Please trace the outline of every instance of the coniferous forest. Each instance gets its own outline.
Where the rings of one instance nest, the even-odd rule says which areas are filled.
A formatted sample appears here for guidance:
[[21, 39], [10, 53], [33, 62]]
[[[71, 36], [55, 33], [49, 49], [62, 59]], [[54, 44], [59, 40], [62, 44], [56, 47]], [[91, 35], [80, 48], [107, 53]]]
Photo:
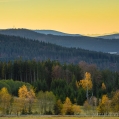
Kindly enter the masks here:
[[99, 52], [86, 50], [78, 48], [69, 48], [63, 47], [49, 43], [41, 42], [36, 40], [32, 40], [24, 38], [12, 36], [2, 35], [0, 35], [0, 61], [13, 61], [17, 59], [21, 58], [24, 60], [31, 60], [35, 59], [37, 61], [44, 61], [49, 59], [52, 61], [56, 60], [63, 64], [65, 63], [70, 64], [70, 63], [77, 64], [81, 61], [84, 61], [90, 64], [96, 64], [99, 69], [109, 69], [115, 71], [119, 70], [119, 55], [113, 55], [106, 53]]
[[119, 76], [119, 55], [112, 55], [104, 53], [85, 50], [81, 49], [71, 48], [66, 48], [51, 44], [37, 41], [33, 41], [28, 39], [12, 36], [0, 35], [0, 97], [0, 111], [4, 114], [33, 114], [31, 113], [38, 114], [81, 114], [81, 106], [85, 110], [89, 110], [93, 109], [100, 114], [108, 114], [111, 112], [118, 113], [119, 111]]
[[[51, 110], [49, 108], [48, 113], [46, 109], [44, 110], [45, 107], [39, 107], [39, 108], [43, 108], [44, 109], [42, 110], [40, 109], [40, 114], [74, 114], [76, 110], [74, 111], [70, 110], [69, 112], [65, 112], [65, 107], [59, 107], [60, 103], [65, 106], [65, 102], [69, 100], [74, 107], [76, 106], [87, 106], [87, 104], [86, 100], [89, 100], [88, 105], [94, 106], [98, 106], [102, 105], [99, 100], [103, 97], [105, 99], [111, 100], [114, 96], [115, 92], [118, 91], [119, 85], [119, 73], [117, 72], [112, 71], [108, 70], [98, 70], [98, 68], [93, 64], [88, 64], [85, 62], [81, 62], [77, 65], [69, 64], [62, 64], [58, 63], [60, 62], [47, 60], [48, 61], [37, 61], [33, 60], [23, 61], [21, 59], [13, 62], [9, 61], [10, 62], [1, 62], [0, 65], [0, 87], [1, 91], [0, 96], [5, 86], [10, 94], [10, 95], [21, 98], [20, 97], [20, 93], [19, 95], [18, 91], [21, 87], [23, 91], [21, 92], [24, 94], [25, 89], [21, 86], [33, 87], [33, 91], [32, 92], [36, 93], [38, 99], [41, 101], [44, 96], [47, 97], [45, 103], [44, 101], [44, 106], [46, 103], [48, 99], [48, 101], [55, 100], [50, 105], [54, 105]], [[26, 101], [21, 108], [22, 111], [18, 110], [19, 113], [20, 111], [23, 115], [24, 114], [32, 113], [32, 110], [30, 110], [24, 107], [26, 103]], [[107, 113], [107, 108], [103, 111], [102, 109], [100, 112], [100, 109], [105, 106], [103, 105], [98, 111], [102, 114], [103, 113]], [[8, 115], [10, 113], [10, 109], [14, 107], [7, 107], [8, 110], [4, 109], [4, 110], [8, 111]], [[28, 104], [26, 107], [31, 105], [29, 103], [30, 100], [28, 96]], [[87, 90], [86, 85], [88, 85], [88, 98], [87, 95]], [[20, 99], [13, 98], [15, 99], [18, 103]], [[30, 87], [27, 89], [31, 91]], [[32, 98], [33, 94], [30, 92]], [[78, 110], [77, 114], [81, 114], [79, 112]], [[117, 111], [119, 109], [115, 107]], [[81, 109], [79, 107], [75, 107], [77, 108]], [[24, 95], [21, 96], [24, 98]], [[86, 73], [88, 74], [90, 75], [86, 75]], [[117, 101], [115, 105], [117, 105]], [[39, 113], [39, 111], [36, 112]], [[93, 100], [95, 99], [96, 101]], [[34, 102], [33, 100], [32, 103]], [[111, 105], [110, 108], [111, 110]], [[60, 110], [58, 109], [61, 108]]]

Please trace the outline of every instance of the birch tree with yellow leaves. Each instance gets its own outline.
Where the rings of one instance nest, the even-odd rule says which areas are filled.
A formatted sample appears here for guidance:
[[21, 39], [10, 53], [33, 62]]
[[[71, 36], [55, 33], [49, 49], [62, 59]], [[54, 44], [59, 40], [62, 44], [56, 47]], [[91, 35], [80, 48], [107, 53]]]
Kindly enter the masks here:
[[23, 111], [22, 109], [23, 113], [22, 111], [23, 114], [28, 113], [32, 113], [32, 104], [34, 103], [35, 97], [35, 90], [34, 92], [33, 88], [29, 88], [29, 90], [24, 84], [23, 86], [19, 88], [18, 95], [21, 100], [22, 100], [23, 106]]
[[84, 78], [85, 79], [83, 79], [78, 82], [76, 82], [77, 87], [81, 87], [86, 90], [86, 95], [88, 101], [88, 91], [92, 89], [93, 85], [92, 83], [91, 74], [87, 72], [86, 71]]
[[0, 108], [3, 114], [7, 114], [9, 112], [10, 102], [11, 98], [12, 98], [7, 89], [8, 88], [3, 87], [0, 91]]

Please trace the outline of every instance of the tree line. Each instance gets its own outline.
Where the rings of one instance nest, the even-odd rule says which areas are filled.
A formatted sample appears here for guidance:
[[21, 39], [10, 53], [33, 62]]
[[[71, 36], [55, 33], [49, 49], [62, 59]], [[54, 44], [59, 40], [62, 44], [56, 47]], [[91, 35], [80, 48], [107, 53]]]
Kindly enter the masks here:
[[[114, 106], [117, 110], [115, 111], [116, 113], [118, 109], [117, 105], [119, 104], [112, 100], [117, 100], [118, 98], [113, 99], [114, 95], [118, 95], [119, 94], [114, 92], [118, 92], [119, 84], [119, 72], [116, 72], [108, 70], [99, 70], [95, 64], [89, 64], [85, 62], [81, 62], [80, 61], [78, 65], [70, 64], [61, 64], [57, 61], [53, 61], [47, 60], [47, 61], [25, 60], [25, 61], [21, 59], [18, 60], [6, 62], [0, 62], [0, 89], [4, 88], [5, 87], [9, 93], [11, 95], [17, 98], [19, 97], [19, 93], [18, 92], [20, 87], [24, 85], [28, 87], [34, 87], [34, 89], [35, 95], [39, 94], [39, 98], [43, 97], [46, 98], [45, 94], [49, 95], [48, 92], [54, 97], [51, 97], [55, 100], [54, 105], [51, 112], [50, 107], [45, 106], [48, 107], [45, 109], [41, 107], [42, 103], [41, 101], [39, 103], [40, 107], [42, 111], [38, 113], [47, 114], [61, 114], [74, 114], [73, 108], [76, 107], [77, 110], [79, 110], [79, 105], [85, 107], [85, 109], [90, 109], [92, 105], [93, 106], [95, 107], [99, 105], [98, 111], [101, 113], [107, 111], [108, 107], [105, 107], [109, 101], [109, 105], [110, 107]], [[70, 112], [67, 112], [65, 108], [64, 110], [66, 111], [60, 111], [64, 108], [60, 105], [64, 104], [64, 102], [70, 103]], [[30, 113], [29, 109], [28, 108], [29, 106], [27, 104], [27, 109], [22, 109], [23, 113]], [[102, 100], [104, 99], [108, 100], [108, 102], [101, 102], [101, 98]], [[55, 107], [57, 112], [53, 112], [53, 111]], [[30, 88], [26, 89], [30, 91]], [[48, 98], [49, 101], [52, 98]], [[45, 100], [46, 99], [41, 99], [41, 100]], [[46, 104], [44, 103], [43, 103], [44, 106]], [[7, 109], [3, 109], [1, 110], [5, 110]], [[110, 102], [113, 101], [113, 103]]]
[[[116, 72], [108, 70], [99, 70], [95, 64], [89, 64], [83, 61], [76, 65], [74, 64], [62, 64], [57, 61], [49, 61], [51, 60], [43, 61], [29, 60], [25, 61], [21, 59], [17, 60], [13, 61], [15, 62], [10, 61], [8, 62], [0, 62], [0, 80], [6, 80], [11, 79], [15, 81], [20, 81], [32, 84], [36, 89], [37, 92], [41, 90], [44, 91], [53, 91], [54, 94], [63, 101], [64, 101], [67, 96], [70, 97], [71, 101], [75, 103], [74, 98], [75, 96], [77, 100], [85, 91], [82, 89], [76, 90], [77, 88], [75, 84], [81, 80], [83, 79], [85, 72], [89, 72], [91, 74], [93, 86], [92, 91], [94, 96], [99, 97], [101, 97], [103, 93], [104, 94], [108, 93], [109, 95], [112, 91], [116, 91], [119, 87], [119, 72]], [[104, 83], [106, 87], [106, 89], [104, 92], [101, 88]], [[85, 94], [82, 99], [83, 100], [82, 102], [78, 101], [78, 103], [78, 104], [82, 104], [85, 98]]]
[[52, 91], [48, 91], [44, 91], [46, 92], [40, 91], [36, 94], [35, 95], [35, 90], [30, 86], [22, 85], [18, 90], [18, 96], [12, 96], [8, 91], [6, 87], [1, 88], [0, 93], [0, 114], [3, 115], [12, 114], [16, 114], [17, 116], [23, 114], [75, 114], [80, 114], [80, 107], [78, 105], [74, 104], [73, 105], [68, 97], [67, 97], [64, 103], [63, 103], [59, 100], [56, 101], [56, 98]]
[[[7, 85], [12, 87], [10, 88], [12, 89], [13, 87], [11, 86], [15, 86], [12, 84], [19, 84], [17, 83], [21, 84], [14, 87], [17, 87], [17, 96], [13, 95], [9, 91], [5, 85], [0, 89], [0, 114], [3, 115], [12, 114], [10, 115], [16, 114], [17, 116], [22, 114], [44, 114], [67, 115], [77, 115], [81, 114], [81, 105], [80, 105], [76, 102], [72, 103], [72, 102], [69, 97], [66, 97], [64, 101], [62, 103], [61, 99], [57, 99], [57, 96], [51, 91], [44, 91], [44, 93], [41, 89], [40, 91], [36, 93], [35, 89], [31, 84], [22, 82], [20, 81], [6, 80], [2, 80], [0, 83], [3, 82]], [[116, 92], [113, 91], [110, 96], [107, 94], [103, 94], [99, 99], [94, 96], [89, 97], [89, 93], [87, 93], [89, 90], [90, 92], [93, 86], [92, 82], [91, 75], [90, 73], [86, 72], [84, 77], [85, 78], [76, 83], [77, 88], [82, 88], [85, 90], [87, 99], [83, 100], [85, 101], [83, 104], [83, 110], [84, 110], [86, 114], [97, 114], [97, 113], [102, 115], [106, 114], [107, 116], [110, 112], [113, 113], [117, 113], [118, 116], [119, 114], [119, 90], [115, 91]], [[102, 90], [106, 90], [106, 87], [104, 83], [102, 85]], [[93, 112], [92, 113], [88, 110], [92, 110], [93, 108]], [[81, 97], [77, 100], [82, 100], [82, 97]]]

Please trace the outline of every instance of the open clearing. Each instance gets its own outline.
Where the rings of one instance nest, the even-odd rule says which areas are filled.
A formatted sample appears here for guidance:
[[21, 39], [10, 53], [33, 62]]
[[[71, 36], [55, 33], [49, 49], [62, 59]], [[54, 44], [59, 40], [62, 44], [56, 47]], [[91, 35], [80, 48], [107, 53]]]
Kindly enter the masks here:
[[76, 117], [70, 116], [72, 117], [68, 116], [66, 117], [60, 116], [62, 117], [58, 116], [54, 117], [56, 116], [25, 116], [27, 117], [23, 116], [22, 117], [18, 116], [20, 117], [0, 117], [0, 119], [119, 119], [119, 117]]

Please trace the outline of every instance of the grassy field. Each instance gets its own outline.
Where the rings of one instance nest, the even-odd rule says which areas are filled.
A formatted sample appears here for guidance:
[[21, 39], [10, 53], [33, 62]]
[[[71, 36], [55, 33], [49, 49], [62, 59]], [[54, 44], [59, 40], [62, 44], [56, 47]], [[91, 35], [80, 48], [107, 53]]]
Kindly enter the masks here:
[[28, 116], [26, 117], [0, 117], [0, 119], [119, 119], [119, 117], [72, 117], [68, 116], [66, 117], [60, 116], [62, 117], [58, 116], [59, 117], [55, 116], [57, 117], [51, 116]]

